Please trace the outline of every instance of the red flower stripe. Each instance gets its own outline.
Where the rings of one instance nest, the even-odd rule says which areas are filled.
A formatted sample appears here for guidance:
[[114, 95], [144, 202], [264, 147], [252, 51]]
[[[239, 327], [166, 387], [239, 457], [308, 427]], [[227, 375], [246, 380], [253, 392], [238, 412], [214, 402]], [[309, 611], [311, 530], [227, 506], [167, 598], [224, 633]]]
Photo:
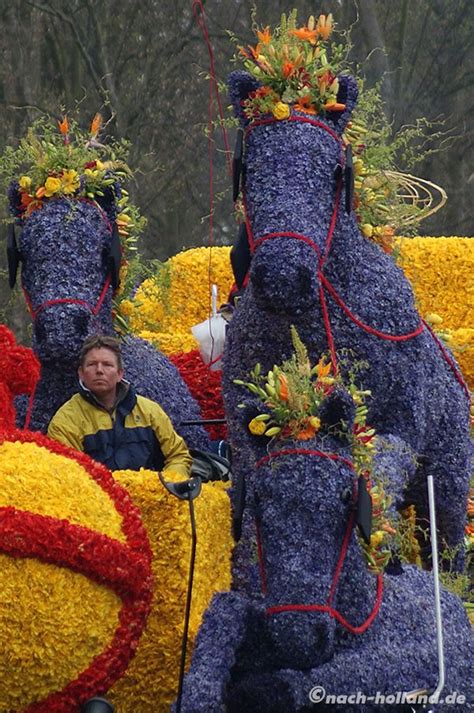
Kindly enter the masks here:
[[108, 494], [122, 518], [122, 530], [130, 547], [142, 553], [151, 562], [152, 554], [145, 528], [142, 524], [139, 510], [133, 503], [127, 490], [120, 485], [114, 478], [111, 472], [104, 466], [94, 461], [88, 456], [49, 438], [40, 433], [16, 430], [0, 433], [0, 443], [5, 441], [18, 442], [31, 442], [45, 448], [51, 452], [74, 460], [80, 464], [100, 487]]
[[11, 507], [0, 507], [0, 551], [15, 557], [30, 557], [76, 571], [101, 584], [107, 585], [121, 597], [131, 594], [137, 597], [143, 588], [142, 582], [149, 574], [149, 565], [146, 557], [132, 550], [129, 546], [107, 536], [93, 531], [86, 527], [72, 524], [68, 521], [24, 511]]
[[[221, 390], [221, 374], [220, 370], [212, 371], [203, 361], [197, 349], [187, 353], [178, 353], [170, 356], [170, 360], [175, 364], [193, 396], [200, 406], [203, 419], [224, 418], [224, 409]], [[226, 425], [211, 425], [206, 427], [211, 437], [217, 440], [226, 438]]]

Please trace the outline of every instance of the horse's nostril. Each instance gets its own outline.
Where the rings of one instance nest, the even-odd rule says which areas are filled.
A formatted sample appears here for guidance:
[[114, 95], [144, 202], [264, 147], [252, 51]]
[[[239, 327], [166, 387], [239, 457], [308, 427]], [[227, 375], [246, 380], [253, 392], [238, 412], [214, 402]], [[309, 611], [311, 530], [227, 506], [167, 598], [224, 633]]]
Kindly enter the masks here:
[[88, 318], [86, 314], [74, 315], [74, 324], [76, 333], [80, 336], [85, 336], [87, 332], [88, 324]]

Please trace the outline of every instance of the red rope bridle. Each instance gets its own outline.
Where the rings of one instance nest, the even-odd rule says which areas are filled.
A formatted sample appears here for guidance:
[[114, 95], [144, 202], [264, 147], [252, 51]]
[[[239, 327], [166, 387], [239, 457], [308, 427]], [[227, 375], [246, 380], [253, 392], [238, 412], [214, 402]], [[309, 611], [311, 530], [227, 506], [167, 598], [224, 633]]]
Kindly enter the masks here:
[[[105, 299], [109, 288], [111, 284], [111, 272], [109, 271], [105, 279], [104, 284], [96, 302], [94, 306], [86, 300], [75, 298], [62, 298], [47, 300], [34, 308], [30, 297], [22, 279], [22, 289], [27, 307], [33, 322], [35, 321], [40, 313], [50, 307], [61, 304], [75, 304], [80, 305], [90, 311], [94, 318], [98, 315]], [[30, 394], [23, 430], [27, 430], [29, 427], [33, 410], [38, 381]], [[113, 228], [105, 212], [96, 202], [89, 199], [78, 199], [84, 202], [90, 203], [95, 206], [100, 213], [109, 231], [112, 233]]]
[[[347, 553], [354, 526], [355, 512], [352, 508], [348, 521], [331, 584], [330, 590], [325, 604], [284, 604], [267, 607], [265, 613], [269, 616], [285, 612], [319, 612], [326, 613], [353, 634], [362, 634], [371, 626], [379, 611], [383, 596], [383, 575], [379, 572], [377, 579], [376, 599], [373, 607], [369, 615], [361, 625], [357, 626], [350, 624], [336, 608], [332, 606]], [[353, 463], [345, 458], [336, 454], [323, 452], [315, 449], [289, 448], [273, 452], [262, 458], [256, 464], [257, 469], [274, 458], [296, 454], [317, 456], [344, 463], [355, 473]], [[264, 555], [259, 522], [257, 520], [256, 525], [257, 547], [262, 592], [265, 597], [267, 593], [267, 580]], [[353, 500], [355, 501], [357, 490], [354, 480], [354, 487]]]
[[[61, 298], [48, 300], [40, 304], [38, 307], [34, 308], [30, 297], [22, 281], [22, 288], [28, 310], [33, 321], [34, 322], [40, 313], [49, 307], [61, 304], [77, 304], [82, 306], [89, 310], [94, 317], [98, 315], [106, 296], [111, 283], [111, 274], [109, 270], [107, 275], [97, 301], [93, 307], [87, 300], [72, 298]], [[105, 212], [96, 202], [89, 199], [78, 199], [82, 202], [91, 204], [98, 210], [110, 233], [112, 233], [112, 225]]]
[[110, 271], [106, 278], [102, 289], [95, 305], [92, 305], [86, 300], [75, 298], [61, 298], [48, 300], [40, 304], [37, 308], [33, 308], [31, 300], [25, 287], [22, 284], [22, 287], [26, 303], [32, 319], [34, 322], [40, 313], [49, 307], [61, 304], [75, 304], [80, 305], [89, 310], [94, 317], [97, 316], [101, 308], [111, 283]]
[[[341, 169], [339, 178], [337, 182], [333, 207], [328, 227], [324, 250], [322, 255], [319, 247], [311, 237], [289, 231], [268, 233], [257, 238], [254, 237], [248, 212], [245, 193], [243, 189], [243, 207], [251, 255], [266, 241], [278, 238], [286, 238], [295, 239], [305, 243], [315, 252], [317, 259], [317, 272], [319, 283], [319, 297], [332, 365], [335, 374], [338, 370], [336, 348], [331, 326], [326, 296], [326, 292], [343, 311], [350, 320], [365, 332], [381, 339], [394, 342], [400, 342], [412, 339], [420, 335], [426, 327], [433, 337], [443, 357], [450, 367], [455, 377], [469, 398], [469, 390], [454, 361], [450, 358], [449, 354], [432, 331], [421, 318], [418, 327], [409, 333], [394, 335], [383, 332], [365, 323], [353, 313], [323, 272], [331, 247], [338, 216], [343, 182]], [[344, 162], [344, 150], [341, 138], [335, 131], [319, 120], [307, 117], [292, 115], [287, 119], [281, 121], [271, 118], [254, 121], [248, 127], [246, 131], [246, 137], [258, 126], [276, 123], [293, 122], [308, 123], [325, 131], [337, 142], [339, 151], [339, 164], [343, 170]]]

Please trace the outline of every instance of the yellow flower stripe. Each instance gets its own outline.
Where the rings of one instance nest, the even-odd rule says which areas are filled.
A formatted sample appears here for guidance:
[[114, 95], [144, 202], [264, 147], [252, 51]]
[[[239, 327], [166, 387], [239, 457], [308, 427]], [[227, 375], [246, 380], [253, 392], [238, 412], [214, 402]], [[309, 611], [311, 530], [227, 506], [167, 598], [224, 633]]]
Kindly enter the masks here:
[[[164, 713], [169, 711], [171, 702], [176, 697], [191, 540], [188, 503], [177, 500], [165, 490], [154, 473], [142, 469], [140, 472], [118, 471], [113, 474], [129, 492], [135, 504], [140, 508], [153, 553], [153, 570], [155, 578], [154, 602], [135, 657], [131, 662], [124, 677], [115, 684], [108, 695], [116, 707], [117, 713], [130, 713], [137, 710], [141, 713]], [[204, 611], [215, 591], [228, 590], [230, 586], [230, 557], [232, 546], [230, 527], [230, 506], [224, 483], [204, 484], [202, 492], [195, 502], [198, 541], [189, 636], [189, 656]]]
[[30, 559], [16, 559], [0, 553], [0, 645], [2, 653], [0, 660], [0, 711], [23, 710], [28, 704], [45, 698], [55, 690], [61, 690], [87, 668], [94, 658], [108, 646], [118, 625], [118, 617], [122, 604], [118, 596], [108, 588], [68, 569]]
[[84, 526], [123, 542], [125, 541], [121, 528], [121, 518], [110, 498], [90, 476], [78, 462], [61, 455], [53, 453], [34, 443], [23, 443], [4, 441], [0, 446], [0, 506], [10, 506], [37, 514], [60, 518], [66, 517], [71, 523]]

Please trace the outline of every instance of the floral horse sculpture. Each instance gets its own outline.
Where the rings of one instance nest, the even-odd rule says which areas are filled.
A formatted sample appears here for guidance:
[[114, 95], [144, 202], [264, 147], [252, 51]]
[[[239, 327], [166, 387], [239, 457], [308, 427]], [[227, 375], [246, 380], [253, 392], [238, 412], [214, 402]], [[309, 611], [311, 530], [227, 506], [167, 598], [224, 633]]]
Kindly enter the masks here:
[[[256, 464], [256, 473], [248, 492], [257, 525], [261, 593], [251, 598], [237, 591], [216, 594], [203, 620], [189, 672], [185, 680], [181, 711], [188, 713], [228, 711], [254, 713], [320, 710], [310, 702], [322, 702], [321, 709], [349, 713], [387, 710], [376, 697], [377, 691], [395, 700], [395, 694], [423, 689], [433, 693], [438, 679], [432, 574], [409, 565], [392, 575], [370, 573], [354, 529], [354, 506], [358, 489], [349, 441], [342, 430], [334, 430], [340, 417], [350, 431], [354, 416], [354, 406], [348, 394], [333, 392], [322, 405], [320, 436], [299, 449], [298, 442], [288, 444], [293, 447], [271, 451]], [[442, 589], [441, 600], [444, 621], [445, 693], [458, 692], [462, 706], [473, 695], [473, 654], [474, 634], [460, 599]], [[360, 693], [373, 697], [371, 702], [338, 699], [339, 705], [324, 705], [325, 692], [333, 697]], [[453, 710], [452, 705], [438, 706], [437, 711]]]
[[[112, 311], [112, 298], [119, 281], [121, 247], [116, 222], [117, 211], [116, 190], [109, 187], [93, 200], [79, 194], [52, 196], [28, 215], [23, 206], [25, 191], [15, 183], [10, 190], [10, 205], [21, 226], [21, 234], [15, 238], [14, 228], [10, 225], [9, 246], [10, 283], [14, 285], [17, 268], [20, 261], [23, 292], [33, 321], [33, 348], [41, 363], [41, 378], [36, 391], [30, 424], [31, 428], [45, 431], [52, 415], [77, 389], [77, 358], [82, 344], [87, 337], [94, 333], [113, 334]], [[177, 429], [192, 447], [207, 449], [209, 442], [206, 433], [201, 427], [180, 427], [181, 420], [201, 418], [199, 408], [174, 365], [162, 354], [144, 340], [127, 335], [122, 346], [126, 376], [141, 394], [158, 401], [169, 415]], [[24, 421], [26, 405], [26, 399], [19, 406], [20, 424]]]
[[350, 76], [339, 76], [338, 110], [318, 117], [287, 106], [286, 119], [267, 114], [249, 121], [242, 107], [261, 85], [252, 75], [237, 71], [230, 76], [230, 96], [244, 131], [243, 201], [250, 262], [248, 285], [228, 329], [223, 372], [223, 391], [228, 419], [229, 437], [235, 451], [234, 472], [242, 479], [251, 472], [252, 465], [263, 453], [247, 431], [247, 414], [237, 409], [241, 394], [233, 379], [241, 379], [260, 361], [264, 372], [291, 352], [290, 325], [295, 325], [312, 358], [329, 350], [334, 368], [344, 370], [337, 357], [349, 352], [351, 361], [368, 363], [368, 369], [360, 376], [363, 387], [373, 393], [367, 421], [380, 433], [393, 434], [408, 444], [419, 458], [419, 467], [408, 485], [406, 501], [415, 504], [419, 518], [425, 520], [428, 512], [424, 486], [426, 473], [433, 473], [437, 487], [441, 539], [451, 547], [462, 546], [469, 478], [469, 401], [467, 389], [452, 357], [418, 316], [410, 284], [391, 258], [362, 235], [351, 207], [350, 184], [342, 134], [357, 100], [357, 84]]

